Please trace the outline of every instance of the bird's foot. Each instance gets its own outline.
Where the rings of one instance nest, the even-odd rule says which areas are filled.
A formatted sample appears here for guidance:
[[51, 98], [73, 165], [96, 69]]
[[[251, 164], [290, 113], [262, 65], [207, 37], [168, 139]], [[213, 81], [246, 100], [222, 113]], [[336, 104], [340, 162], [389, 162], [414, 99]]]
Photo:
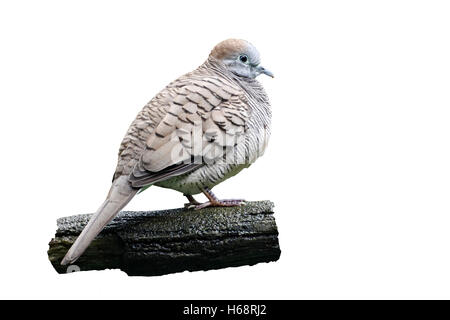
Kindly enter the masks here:
[[192, 195], [184, 194], [184, 195], [189, 201], [189, 203], [185, 203], [184, 206], [185, 209], [192, 209], [199, 205], [201, 205], [201, 203], [196, 200]]
[[222, 200], [214, 199], [216, 200], [211, 200], [201, 204], [195, 205], [192, 207], [194, 210], [198, 210], [209, 207], [232, 207], [239, 206], [245, 204], [245, 200], [243, 199], [228, 199]]
[[185, 195], [191, 203], [185, 205], [185, 208], [191, 208], [197, 210], [209, 207], [230, 207], [239, 206], [245, 203], [245, 199], [229, 199], [221, 200], [216, 197], [212, 191], [208, 188], [204, 188], [202, 191], [208, 199], [208, 201], [204, 203], [200, 203], [194, 199], [191, 195]]

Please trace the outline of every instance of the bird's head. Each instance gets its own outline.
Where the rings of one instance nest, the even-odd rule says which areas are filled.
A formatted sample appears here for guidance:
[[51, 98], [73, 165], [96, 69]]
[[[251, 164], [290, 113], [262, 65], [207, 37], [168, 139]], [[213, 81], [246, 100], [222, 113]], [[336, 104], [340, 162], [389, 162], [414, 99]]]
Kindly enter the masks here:
[[240, 77], [255, 79], [258, 75], [263, 74], [267, 75], [273, 78], [274, 74], [260, 65], [260, 57], [259, 53], [255, 47], [247, 41], [238, 39], [228, 39], [217, 44], [210, 53], [210, 57], [211, 57], [223, 63], [227, 70]]

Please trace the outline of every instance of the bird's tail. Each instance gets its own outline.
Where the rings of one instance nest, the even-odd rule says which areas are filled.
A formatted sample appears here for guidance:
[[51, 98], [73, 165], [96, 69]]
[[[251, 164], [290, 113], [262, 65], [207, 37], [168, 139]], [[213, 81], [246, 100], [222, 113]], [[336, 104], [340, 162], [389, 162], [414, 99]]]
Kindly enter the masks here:
[[71, 264], [77, 260], [84, 252], [89, 245], [101, 231], [131, 199], [135, 196], [139, 189], [132, 188], [129, 182], [127, 176], [121, 176], [114, 181], [106, 199], [97, 211], [92, 217], [63, 259], [61, 263], [63, 265]]

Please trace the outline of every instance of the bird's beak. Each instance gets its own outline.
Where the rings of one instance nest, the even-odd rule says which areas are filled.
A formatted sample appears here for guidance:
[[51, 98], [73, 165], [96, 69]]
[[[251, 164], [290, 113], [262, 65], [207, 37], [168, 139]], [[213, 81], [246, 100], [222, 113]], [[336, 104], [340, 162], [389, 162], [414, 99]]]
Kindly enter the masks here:
[[260, 74], [264, 74], [273, 78], [274, 78], [274, 74], [270, 71], [261, 66], [258, 66], [258, 70]]

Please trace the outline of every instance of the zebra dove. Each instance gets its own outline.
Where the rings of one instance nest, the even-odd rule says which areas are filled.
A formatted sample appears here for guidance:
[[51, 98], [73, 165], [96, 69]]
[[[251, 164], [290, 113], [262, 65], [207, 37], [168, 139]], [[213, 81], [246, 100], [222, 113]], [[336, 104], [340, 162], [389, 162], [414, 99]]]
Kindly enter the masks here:
[[[273, 77], [272, 73], [260, 65], [260, 56], [255, 47], [245, 40], [229, 39], [215, 45], [204, 65], [172, 82], [149, 102], [139, 113], [129, 128], [120, 146], [117, 165], [110, 190], [104, 202], [90, 220], [80, 235], [62, 260], [61, 265], [73, 263], [78, 259], [97, 235], [135, 195], [152, 185], [181, 191], [188, 199], [190, 208], [198, 209], [210, 206], [236, 206], [242, 204], [244, 200], [220, 200], [212, 193], [211, 188], [248, 167], [264, 152], [270, 135], [271, 110], [267, 96], [261, 84], [255, 79], [258, 75], [263, 74]], [[196, 201], [192, 195], [204, 193], [209, 201], [202, 204]]]

